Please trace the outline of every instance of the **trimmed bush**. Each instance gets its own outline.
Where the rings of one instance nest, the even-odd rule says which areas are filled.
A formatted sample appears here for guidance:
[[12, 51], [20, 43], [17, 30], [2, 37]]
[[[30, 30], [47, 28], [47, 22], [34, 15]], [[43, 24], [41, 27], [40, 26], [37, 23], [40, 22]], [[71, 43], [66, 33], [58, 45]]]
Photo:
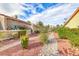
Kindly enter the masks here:
[[47, 44], [48, 42], [48, 37], [46, 33], [40, 33], [39, 39], [40, 37], [40, 42], [43, 44]]
[[24, 36], [22, 35], [20, 38], [22, 47], [25, 48], [29, 47], [28, 46], [28, 43], [29, 39], [28, 35]]

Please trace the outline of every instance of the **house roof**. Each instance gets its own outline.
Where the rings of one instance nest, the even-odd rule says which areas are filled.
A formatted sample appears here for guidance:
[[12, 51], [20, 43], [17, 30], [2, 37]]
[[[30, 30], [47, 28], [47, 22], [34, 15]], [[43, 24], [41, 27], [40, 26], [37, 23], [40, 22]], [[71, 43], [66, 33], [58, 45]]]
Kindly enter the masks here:
[[66, 26], [72, 19], [79, 11], [79, 6], [75, 11], [70, 17], [66, 23], [63, 25]]

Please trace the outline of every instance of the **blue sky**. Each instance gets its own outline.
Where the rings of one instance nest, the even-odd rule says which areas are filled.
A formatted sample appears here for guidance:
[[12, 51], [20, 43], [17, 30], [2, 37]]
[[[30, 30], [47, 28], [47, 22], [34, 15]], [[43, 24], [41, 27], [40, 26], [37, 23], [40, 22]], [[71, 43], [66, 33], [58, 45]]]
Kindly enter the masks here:
[[26, 19], [31, 16], [33, 15], [37, 15], [39, 12], [41, 14], [43, 12], [47, 9], [51, 7], [53, 8], [62, 4], [52, 3], [27, 3], [25, 4], [19, 4], [23, 7], [24, 7], [22, 10], [22, 14], [23, 12], [25, 16], [21, 15], [19, 16], [22, 18], [26, 18]]
[[63, 24], [66, 20], [65, 19], [69, 18], [76, 9], [78, 6], [79, 8], [79, 4], [75, 3], [77, 4], [72, 4], [68, 3], [64, 4], [66, 3], [16, 3], [18, 4], [12, 3], [0, 3], [0, 13], [3, 13], [10, 16], [17, 15], [18, 15], [18, 18], [25, 21], [29, 20], [30, 21], [33, 23], [35, 23], [39, 21], [42, 21], [45, 25], [49, 24], [52, 25]]

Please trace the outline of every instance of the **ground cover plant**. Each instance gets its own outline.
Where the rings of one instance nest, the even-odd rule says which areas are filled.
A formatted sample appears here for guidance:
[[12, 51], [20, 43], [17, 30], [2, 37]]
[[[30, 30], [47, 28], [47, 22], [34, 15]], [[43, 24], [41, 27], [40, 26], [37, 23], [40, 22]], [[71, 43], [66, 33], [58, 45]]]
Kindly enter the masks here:
[[78, 48], [79, 46], [79, 29], [71, 29], [63, 27], [59, 27], [56, 31], [57, 31], [60, 38], [63, 39], [69, 39], [69, 40], [72, 45], [73, 46]]

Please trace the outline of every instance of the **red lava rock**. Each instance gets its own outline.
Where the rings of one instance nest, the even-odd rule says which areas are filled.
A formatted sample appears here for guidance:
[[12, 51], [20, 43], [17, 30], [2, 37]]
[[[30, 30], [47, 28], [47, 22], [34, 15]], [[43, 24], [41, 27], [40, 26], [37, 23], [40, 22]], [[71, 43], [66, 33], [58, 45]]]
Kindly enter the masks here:
[[20, 46], [22, 45], [17, 45], [13, 47], [0, 52], [0, 55], [3, 56], [37, 56], [39, 54], [42, 47], [42, 45], [39, 41], [38, 37], [34, 37], [36, 38], [31, 38], [29, 44], [28, 48], [26, 49], [24, 49]]
[[67, 56], [79, 56], [79, 50], [77, 48], [77, 50], [72, 48], [70, 42], [69, 41], [64, 39], [65, 40], [61, 39], [58, 41], [58, 47], [59, 51], [62, 51], [59, 53], [62, 53], [62, 55]]
[[59, 39], [58, 33], [55, 32], [54, 34], [55, 38], [57, 38], [58, 45], [59, 53], [63, 55], [64, 56], [79, 56], [79, 50], [77, 50], [72, 48], [70, 43], [69, 40], [65, 39]]
[[10, 40], [6, 39], [8, 40], [4, 40], [0, 42], [0, 47], [4, 46], [5, 45], [10, 44], [14, 42], [19, 41], [18, 39], [8, 39]]

